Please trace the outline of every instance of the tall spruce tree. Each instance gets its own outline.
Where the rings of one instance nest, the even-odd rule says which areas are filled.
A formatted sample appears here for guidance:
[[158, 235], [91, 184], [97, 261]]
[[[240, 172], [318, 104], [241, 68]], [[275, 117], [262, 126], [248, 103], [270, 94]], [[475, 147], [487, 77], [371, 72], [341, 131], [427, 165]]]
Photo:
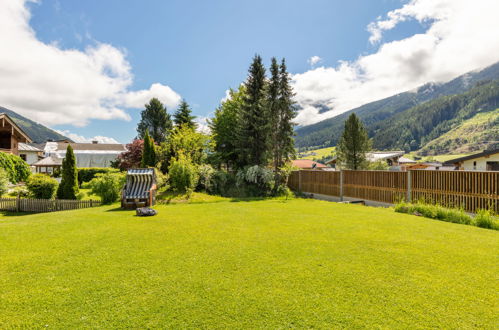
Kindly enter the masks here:
[[163, 104], [156, 98], [152, 98], [149, 103], [145, 105], [145, 109], [141, 113], [141, 120], [138, 125], [137, 129], [138, 135], [138, 139], [144, 139], [147, 131], [151, 138], [157, 143], [165, 142], [167, 137], [172, 128], [172, 122], [171, 118]]
[[358, 117], [353, 112], [345, 122], [344, 130], [337, 147], [337, 153], [339, 162], [348, 169], [356, 170], [365, 169], [368, 164], [366, 157], [366, 153], [370, 151], [371, 147], [371, 142], [368, 137], [367, 131]]
[[65, 157], [62, 163], [62, 170], [61, 181], [58, 188], [57, 193], [57, 199], [75, 199], [79, 191], [78, 180], [78, 173], [76, 165], [76, 159], [74, 155], [73, 148], [68, 144]]
[[281, 81], [280, 77], [279, 66], [276, 58], [274, 56], [271, 60], [270, 72], [271, 76], [268, 83], [266, 104], [268, 113], [269, 123], [269, 150], [271, 154], [272, 161], [274, 168], [276, 174], [278, 170], [280, 161], [280, 145], [278, 129], [280, 125], [280, 88]]
[[154, 142], [150, 137], [148, 132], [146, 130], [146, 134], [144, 138], [144, 144], [141, 161], [141, 167], [145, 168], [148, 167], [154, 167], [156, 164], [156, 157], [155, 146]]
[[284, 57], [279, 68], [278, 113], [277, 138], [276, 158], [277, 160], [275, 164], [277, 170], [282, 167], [286, 163], [295, 158], [294, 135], [294, 127], [295, 125], [293, 121], [296, 116], [296, 112], [295, 103], [293, 99], [294, 93], [290, 83], [291, 79], [287, 70], [287, 69]]
[[177, 127], [186, 127], [194, 129], [196, 128], [196, 124], [193, 119], [197, 118], [191, 114], [192, 112], [188, 104], [185, 100], [184, 101], [183, 99], [178, 108], [174, 114], [174, 122]]
[[249, 69], [248, 78], [244, 84], [246, 92], [243, 104], [240, 110], [238, 121], [238, 144], [239, 166], [254, 165], [265, 166], [268, 164], [269, 144], [269, 118], [266, 103], [266, 92], [265, 69], [260, 56], [256, 54]]

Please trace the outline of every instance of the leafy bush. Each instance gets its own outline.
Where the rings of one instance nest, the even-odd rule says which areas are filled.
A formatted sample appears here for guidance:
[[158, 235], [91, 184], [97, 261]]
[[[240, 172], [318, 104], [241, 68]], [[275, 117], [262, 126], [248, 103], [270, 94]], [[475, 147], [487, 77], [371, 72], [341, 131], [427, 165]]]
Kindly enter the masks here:
[[14, 167], [16, 175], [16, 182], [25, 182], [29, 178], [31, 174], [31, 170], [29, 165], [22, 159], [18, 156], [14, 155], [11, 155], [12, 160]]
[[427, 204], [422, 202], [412, 203], [408, 203], [401, 201], [395, 205], [395, 211], [401, 213], [406, 213], [410, 214], [421, 215], [425, 217], [443, 221], [462, 224], [479, 226], [479, 227], [499, 230], [499, 224], [494, 219], [490, 212], [485, 210], [480, 210], [474, 219], [462, 209], [451, 208], [447, 208], [440, 205]]
[[19, 197], [17, 196], [24, 197], [29, 197], [30, 195], [30, 191], [24, 186], [17, 186], [9, 191], [7, 195], [10, 197]]
[[199, 179], [197, 187], [198, 190], [204, 190], [204, 191], [208, 192], [212, 191], [214, 184], [214, 177], [215, 171], [211, 165], [209, 165], [203, 164], [205, 165], [201, 165], [198, 169], [199, 175]]
[[84, 182], [89, 182], [99, 173], [115, 173], [119, 172], [119, 170], [115, 168], [97, 168], [91, 167], [93, 168], [78, 168], [78, 183], [80, 187], [81, 187]]
[[493, 217], [490, 212], [491, 211], [485, 210], [479, 210], [474, 220], [475, 225], [482, 228], [494, 229], [499, 230], [499, 223], [496, 221], [494, 221]]
[[196, 167], [192, 162], [190, 158], [186, 156], [181, 152], [177, 158], [172, 158], [168, 173], [169, 173], [170, 183], [172, 189], [177, 192], [182, 193], [186, 193], [189, 195], [192, 193], [198, 181], [199, 176], [198, 171]]
[[7, 171], [6, 171], [2, 168], [0, 168], [0, 196], [4, 195], [8, 190], [9, 181], [9, 177]]
[[112, 203], [116, 201], [120, 198], [120, 193], [123, 186], [125, 182], [125, 173], [115, 173], [109, 172], [107, 173], [100, 173], [96, 174], [94, 178], [90, 181], [89, 185], [91, 189], [92, 193], [100, 197], [103, 204], [108, 204]]
[[29, 177], [31, 173], [29, 165], [18, 156], [1, 152], [0, 153], [0, 168], [3, 168], [7, 173], [10, 182], [15, 183], [22, 181], [25, 181]]
[[45, 199], [49, 199], [53, 198], [58, 186], [58, 182], [55, 179], [43, 174], [33, 174], [28, 180], [26, 184], [28, 189], [30, 193], [34, 198]]
[[76, 159], [71, 145], [68, 145], [65, 157], [62, 162], [62, 177], [57, 192], [57, 198], [62, 199], [68, 199], [75, 200], [77, 195], [79, 191], [78, 178], [78, 173], [76, 165]]
[[236, 175], [236, 185], [241, 188], [243, 188], [248, 196], [267, 196], [271, 195], [275, 184], [273, 171], [269, 169], [256, 165], [238, 171]]
[[167, 190], [169, 186], [168, 187], [169, 178], [168, 174], [163, 174], [158, 168], [154, 168], [156, 179], [156, 185], [158, 190]]

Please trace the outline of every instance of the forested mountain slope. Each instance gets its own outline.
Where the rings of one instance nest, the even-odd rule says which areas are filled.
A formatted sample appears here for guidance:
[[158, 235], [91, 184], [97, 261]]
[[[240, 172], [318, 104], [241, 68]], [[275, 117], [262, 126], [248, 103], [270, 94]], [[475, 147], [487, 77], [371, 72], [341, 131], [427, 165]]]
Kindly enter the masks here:
[[38, 143], [42, 143], [50, 139], [57, 140], [67, 139], [66, 137], [45, 126], [31, 120], [13, 111], [6, 108], [0, 106], [0, 113], [5, 113], [14, 120], [14, 121], [23, 131], [29, 135], [33, 142]]
[[380, 123], [386, 120], [391, 120], [392, 117], [415, 106], [442, 96], [464, 93], [475, 86], [479, 83], [488, 82], [494, 80], [499, 79], [499, 62], [482, 70], [468, 73], [461, 76], [449, 82], [441, 84], [429, 83], [420, 87], [415, 90], [402, 93], [377, 101], [369, 103], [332, 118], [320, 122], [312, 125], [302, 127], [296, 130], [297, 135], [295, 139], [297, 147], [316, 146], [335, 146], [342, 132], [344, 122], [351, 113], [355, 112], [367, 126], [370, 136], [374, 135], [374, 131], [380, 127]]

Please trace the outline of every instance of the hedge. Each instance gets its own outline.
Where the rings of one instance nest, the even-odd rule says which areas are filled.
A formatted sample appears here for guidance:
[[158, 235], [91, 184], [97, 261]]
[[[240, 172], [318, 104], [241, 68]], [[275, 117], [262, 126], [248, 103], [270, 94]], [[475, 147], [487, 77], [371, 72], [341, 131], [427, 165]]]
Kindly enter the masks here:
[[0, 152], [0, 168], [3, 168], [7, 173], [10, 182], [17, 183], [21, 181], [26, 181], [28, 177], [29, 177], [31, 173], [29, 165], [23, 160], [18, 156], [11, 154]]
[[85, 182], [89, 182], [99, 173], [105, 174], [106, 173], [115, 173], [119, 172], [119, 170], [114, 168], [78, 168], [78, 182], [81, 187], [81, 184]]

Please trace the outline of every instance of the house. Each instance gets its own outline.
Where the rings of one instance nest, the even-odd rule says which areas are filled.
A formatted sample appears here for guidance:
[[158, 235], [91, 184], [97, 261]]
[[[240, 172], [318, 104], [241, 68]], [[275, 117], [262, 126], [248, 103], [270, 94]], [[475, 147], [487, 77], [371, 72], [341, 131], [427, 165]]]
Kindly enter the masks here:
[[5, 113], [0, 113], [0, 151], [3, 152], [10, 153], [15, 155], [19, 155], [19, 143], [31, 143], [32, 141], [30, 137]]
[[[370, 162], [386, 161], [388, 166], [392, 167], [392, 169], [403, 170], [410, 164], [414, 164], [417, 162], [410, 159], [402, 156], [406, 153], [403, 151], [374, 151], [366, 153], [366, 159]], [[336, 155], [332, 160], [327, 162], [326, 164], [335, 166], [337, 161]]]
[[444, 165], [449, 166], [454, 166], [456, 170], [479, 171], [499, 171], [499, 149], [495, 149], [491, 150], [485, 151], [479, 153], [450, 160], [446, 161]]
[[439, 171], [437, 170], [444, 171], [450, 171], [454, 170], [454, 166], [445, 166], [440, 162], [419, 162], [421, 163], [410, 164], [406, 165], [406, 169], [409, 170], [433, 170]]
[[329, 167], [326, 166], [326, 165], [316, 162], [312, 160], [304, 159], [300, 159], [296, 160], [293, 160], [292, 162], [292, 166], [297, 167], [301, 169], [316, 169], [321, 170]]
[[43, 158], [43, 150], [40, 149], [32, 145], [25, 143], [19, 143], [18, 146], [18, 150], [20, 158], [27, 162], [30, 166], [31, 165], [37, 162], [41, 159]]
[[43, 150], [43, 156], [62, 160], [65, 156], [68, 145], [72, 146], [76, 159], [76, 163], [77, 167], [110, 167], [112, 161], [116, 160], [119, 154], [126, 151], [125, 145], [121, 144], [116, 144], [98, 143], [96, 140], [91, 143], [75, 143], [64, 140], [62, 141], [50, 141], [43, 143], [45, 144], [38, 145], [38, 148]]

